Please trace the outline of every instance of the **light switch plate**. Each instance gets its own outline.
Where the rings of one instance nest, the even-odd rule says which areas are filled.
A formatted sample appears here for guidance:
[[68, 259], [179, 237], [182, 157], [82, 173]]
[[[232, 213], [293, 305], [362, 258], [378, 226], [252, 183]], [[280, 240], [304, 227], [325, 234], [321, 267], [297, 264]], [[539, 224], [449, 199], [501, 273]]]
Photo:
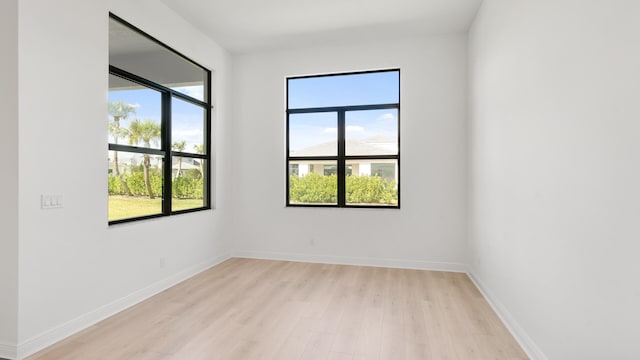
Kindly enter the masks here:
[[63, 196], [61, 195], [41, 195], [41, 208], [44, 209], [49, 209], [62, 208], [63, 206]]

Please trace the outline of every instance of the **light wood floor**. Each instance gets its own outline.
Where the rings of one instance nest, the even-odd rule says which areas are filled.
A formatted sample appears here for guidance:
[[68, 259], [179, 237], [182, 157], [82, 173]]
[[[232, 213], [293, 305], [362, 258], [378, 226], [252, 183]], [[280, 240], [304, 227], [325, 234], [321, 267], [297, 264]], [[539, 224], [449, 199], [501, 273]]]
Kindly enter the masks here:
[[522, 350], [465, 274], [441, 272], [244, 259], [234, 258], [223, 263], [32, 356], [28, 360], [101, 360], [134, 359], [138, 360], [291, 359], [457, 359], [528, 359]]

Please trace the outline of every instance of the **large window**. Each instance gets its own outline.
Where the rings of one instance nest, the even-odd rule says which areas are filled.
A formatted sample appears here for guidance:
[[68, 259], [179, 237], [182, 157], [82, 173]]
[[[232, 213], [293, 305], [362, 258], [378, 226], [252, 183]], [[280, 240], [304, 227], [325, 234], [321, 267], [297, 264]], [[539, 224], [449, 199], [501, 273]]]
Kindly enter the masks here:
[[399, 208], [400, 126], [400, 69], [314, 76], [292, 77], [287, 79], [287, 175], [287, 206], [374, 207]]
[[108, 190], [109, 198], [108, 219], [110, 224], [201, 210], [210, 208], [210, 176], [211, 122], [210, 71], [169, 48], [116, 16], [111, 15], [109, 25], [108, 158]]

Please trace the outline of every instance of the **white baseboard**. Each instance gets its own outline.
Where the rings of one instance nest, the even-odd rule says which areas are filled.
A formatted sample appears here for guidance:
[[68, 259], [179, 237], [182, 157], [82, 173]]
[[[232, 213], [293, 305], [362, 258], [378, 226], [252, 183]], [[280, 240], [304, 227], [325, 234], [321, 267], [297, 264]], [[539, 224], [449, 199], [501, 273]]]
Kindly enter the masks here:
[[518, 323], [503, 304], [496, 297], [473, 273], [473, 271], [469, 271], [467, 274], [479, 290], [501, 320], [520, 345], [524, 351], [531, 360], [549, 360], [538, 346], [522, 327]]
[[[109, 317], [145, 300], [177, 284], [230, 258], [230, 255], [223, 255], [208, 260], [190, 267], [124, 297], [70, 321], [25, 341], [18, 345], [14, 358], [8, 358], [20, 360], [97, 323]], [[2, 347], [0, 347], [0, 357], [2, 357]]]
[[17, 358], [17, 349], [15, 345], [11, 345], [4, 343], [0, 343], [0, 359], [6, 359], [13, 360]]
[[458, 263], [435, 262], [412, 260], [391, 259], [369, 258], [349, 257], [325, 255], [314, 255], [291, 253], [263, 252], [241, 251], [233, 253], [234, 257], [258, 259], [290, 261], [347, 265], [367, 266], [397, 268], [456, 272], [467, 272], [466, 265]]

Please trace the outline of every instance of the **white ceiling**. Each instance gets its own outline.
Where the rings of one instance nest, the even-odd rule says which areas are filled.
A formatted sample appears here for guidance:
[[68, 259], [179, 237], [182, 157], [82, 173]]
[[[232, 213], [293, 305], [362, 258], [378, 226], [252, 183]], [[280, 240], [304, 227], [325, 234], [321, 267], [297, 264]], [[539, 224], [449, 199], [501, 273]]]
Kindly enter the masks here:
[[466, 32], [482, 0], [160, 0], [206, 34], [233, 53], [243, 53], [263, 50], [306, 47], [310, 45], [358, 42], [442, 33]]

